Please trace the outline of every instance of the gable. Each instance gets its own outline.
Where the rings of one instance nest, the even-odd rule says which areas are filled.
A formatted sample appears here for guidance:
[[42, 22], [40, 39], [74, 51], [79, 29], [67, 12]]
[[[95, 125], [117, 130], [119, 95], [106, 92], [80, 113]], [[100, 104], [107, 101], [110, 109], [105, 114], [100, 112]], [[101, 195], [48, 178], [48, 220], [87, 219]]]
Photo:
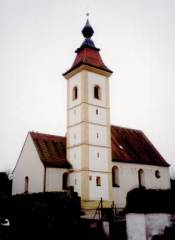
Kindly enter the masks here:
[[30, 186], [29, 191], [34, 191], [38, 192], [39, 191], [43, 191], [44, 168], [43, 164], [40, 160], [37, 150], [29, 133], [26, 138], [20, 154], [15, 167], [13, 171], [13, 181], [12, 194], [21, 193], [23, 193], [25, 189], [25, 179], [27, 176], [30, 182]]

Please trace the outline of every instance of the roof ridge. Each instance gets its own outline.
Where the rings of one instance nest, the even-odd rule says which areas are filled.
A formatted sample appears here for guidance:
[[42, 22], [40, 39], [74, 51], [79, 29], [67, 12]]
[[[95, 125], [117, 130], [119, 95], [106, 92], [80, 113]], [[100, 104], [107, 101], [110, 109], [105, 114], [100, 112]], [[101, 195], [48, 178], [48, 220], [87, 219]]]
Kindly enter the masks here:
[[129, 130], [131, 130], [143, 133], [144, 132], [140, 129], [133, 128], [120, 126], [118, 125], [111, 124], [110, 126], [116, 128], [124, 129]]
[[29, 134], [32, 135], [34, 134], [35, 135], [45, 136], [50, 137], [63, 138], [64, 139], [67, 137], [65, 136], [56, 135], [52, 134], [44, 133], [39, 132], [29, 131]]

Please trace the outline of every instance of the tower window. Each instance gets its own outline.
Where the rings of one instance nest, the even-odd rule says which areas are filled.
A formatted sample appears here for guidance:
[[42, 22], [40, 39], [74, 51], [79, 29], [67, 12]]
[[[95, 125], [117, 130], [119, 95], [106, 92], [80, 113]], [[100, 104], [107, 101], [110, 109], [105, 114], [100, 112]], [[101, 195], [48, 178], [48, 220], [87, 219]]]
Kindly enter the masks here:
[[98, 176], [96, 178], [96, 186], [101, 186], [101, 178], [102, 177]]
[[145, 182], [144, 179], [145, 181], [144, 176], [144, 172], [141, 168], [138, 172], [138, 179], [139, 187], [141, 188], [145, 187]]
[[112, 169], [112, 181], [113, 187], [119, 187], [119, 170], [117, 166], [114, 166]]
[[97, 133], [97, 138], [99, 138], [99, 133]]
[[98, 115], [98, 109], [96, 109], [96, 115]]
[[29, 179], [29, 177], [27, 175], [25, 178], [25, 185], [24, 189], [25, 187], [24, 192], [27, 193], [28, 193]]
[[99, 159], [99, 152], [97, 152], [97, 156]]
[[74, 100], [78, 98], [78, 89], [76, 85], [73, 89], [73, 96], [72, 94], [73, 98], [72, 96], [73, 100]]
[[101, 95], [100, 97], [101, 94], [101, 90], [100, 87], [96, 85], [94, 88], [94, 98], [96, 99], [100, 99]]

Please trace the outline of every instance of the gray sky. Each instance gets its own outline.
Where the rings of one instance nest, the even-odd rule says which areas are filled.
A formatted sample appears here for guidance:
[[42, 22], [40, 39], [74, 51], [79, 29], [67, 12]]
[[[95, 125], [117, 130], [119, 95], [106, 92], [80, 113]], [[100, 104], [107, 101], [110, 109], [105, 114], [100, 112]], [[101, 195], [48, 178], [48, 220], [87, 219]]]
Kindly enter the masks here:
[[85, 13], [90, 11], [90, 22], [95, 32], [93, 39], [97, 47], [101, 48], [101, 55], [106, 65], [115, 72], [110, 79], [111, 123], [117, 125], [134, 128], [141, 129], [170, 164], [175, 164], [175, 147], [174, 143], [175, 127], [175, 0], [86, 0], [0, 0], [0, 117], [0, 171], [12, 169], [15, 165], [28, 131], [35, 131], [61, 135], [65, 135], [66, 129], [66, 80], [61, 76], [71, 65], [75, 57], [74, 51], [80, 46], [83, 40], [81, 32], [86, 20]]

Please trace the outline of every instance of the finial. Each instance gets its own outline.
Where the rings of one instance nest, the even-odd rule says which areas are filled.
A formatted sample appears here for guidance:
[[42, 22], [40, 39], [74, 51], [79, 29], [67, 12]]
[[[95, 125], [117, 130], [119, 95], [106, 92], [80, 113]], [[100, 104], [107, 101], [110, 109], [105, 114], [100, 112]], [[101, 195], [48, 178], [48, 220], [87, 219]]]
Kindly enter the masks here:
[[86, 14], [87, 18], [88, 18], [90, 14], [89, 13], [88, 11]]
[[90, 15], [88, 11], [86, 14], [87, 18], [86, 24], [85, 25], [83, 29], [82, 28], [82, 33], [85, 38], [91, 38], [94, 32], [94, 31], [89, 22], [88, 17]]

